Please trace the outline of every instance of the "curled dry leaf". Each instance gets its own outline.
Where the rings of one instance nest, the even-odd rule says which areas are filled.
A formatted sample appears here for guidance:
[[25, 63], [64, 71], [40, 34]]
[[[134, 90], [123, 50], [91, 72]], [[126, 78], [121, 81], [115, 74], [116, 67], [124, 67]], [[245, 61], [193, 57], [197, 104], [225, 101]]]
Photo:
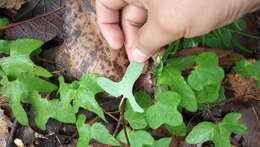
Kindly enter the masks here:
[[72, 79], [78, 79], [86, 73], [91, 73], [100, 74], [109, 78], [113, 80], [118, 81], [122, 78], [128, 64], [128, 60], [124, 49], [118, 50], [112, 50], [100, 34], [99, 30], [96, 23], [96, 17], [93, 4], [94, 0], [68, 0], [66, 6], [66, 10], [65, 27], [67, 35], [63, 45], [59, 50], [57, 54], [56, 60], [56, 64], [58, 68], [67, 78]]
[[25, 2], [24, 0], [1, 0], [0, 3], [0, 8], [4, 8], [11, 9], [11, 8], [16, 9], [20, 9], [21, 7]]
[[10, 121], [4, 114], [2, 109], [0, 109], [0, 146], [3, 147], [7, 145], [7, 141], [9, 137], [9, 133], [8, 128], [9, 127], [11, 126], [11, 122]]
[[226, 79], [226, 83], [229, 85], [230, 85], [231, 90], [234, 91], [234, 95], [237, 97], [242, 98], [245, 100], [251, 99], [260, 100], [260, 89], [257, 85], [257, 81], [255, 79], [249, 78], [245, 78], [238, 74], [228, 74]]

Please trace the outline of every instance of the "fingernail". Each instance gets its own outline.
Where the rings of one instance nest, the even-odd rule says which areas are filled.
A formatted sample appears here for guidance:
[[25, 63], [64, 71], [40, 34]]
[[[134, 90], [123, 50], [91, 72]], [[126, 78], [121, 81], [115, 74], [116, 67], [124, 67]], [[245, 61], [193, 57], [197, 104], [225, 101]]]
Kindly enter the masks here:
[[139, 62], [144, 62], [146, 60], [147, 56], [141, 52], [138, 48], [135, 48], [133, 51], [132, 55], [134, 60], [134, 61]]

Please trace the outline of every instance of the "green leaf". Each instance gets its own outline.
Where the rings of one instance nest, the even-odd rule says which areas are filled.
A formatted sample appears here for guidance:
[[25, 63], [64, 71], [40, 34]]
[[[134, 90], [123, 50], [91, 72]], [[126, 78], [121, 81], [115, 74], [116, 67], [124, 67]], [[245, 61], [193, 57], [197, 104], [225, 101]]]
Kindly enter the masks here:
[[214, 124], [210, 122], [204, 122], [200, 123], [192, 129], [192, 130], [186, 138], [186, 142], [190, 144], [197, 144], [202, 143], [208, 141], [213, 141], [216, 147], [229, 147], [231, 146], [230, 141], [230, 136], [233, 131], [233, 133], [242, 134], [246, 132], [246, 126], [242, 124], [241, 124], [237, 121], [240, 119], [241, 115], [237, 113], [228, 113], [224, 118], [222, 122], [218, 124]]
[[187, 83], [181, 73], [181, 72], [175, 69], [174, 66], [167, 66], [163, 71], [159, 77], [158, 80], [158, 85], [162, 85], [164, 84], [169, 85], [172, 90], [177, 92], [181, 97], [181, 103], [180, 105], [184, 107], [188, 110], [192, 112], [198, 111], [197, 110], [198, 106], [197, 105], [197, 101], [194, 93], [191, 88]]
[[28, 91], [21, 81], [18, 80], [10, 82], [8, 81], [7, 77], [3, 77], [0, 84], [4, 85], [2, 86], [4, 87], [0, 89], [0, 93], [4, 95], [8, 98], [8, 102], [11, 108], [13, 113], [18, 121], [20, 123], [23, 125], [28, 125], [28, 120], [27, 115], [21, 103], [21, 101], [23, 98], [28, 96]]
[[174, 126], [166, 125], [166, 127], [173, 135], [178, 136], [185, 136], [187, 131], [186, 125], [183, 123], [179, 126]]
[[91, 127], [91, 132], [92, 138], [102, 143], [116, 146], [120, 146], [120, 144], [114, 137], [109, 134], [109, 132], [105, 126], [100, 123], [96, 123], [92, 126]]
[[11, 41], [4, 40], [0, 40], [0, 53], [9, 54], [10, 54], [10, 47]]
[[197, 56], [193, 55], [194, 56], [189, 56], [185, 57], [175, 58], [171, 60], [168, 60], [167, 62], [167, 66], [164, 68], [174, 68], [180, 71], [182, 71], [190, 67], [195, 64], [195, 63]]
[[183, 48], [193, 48], [198, 46], [199, 44], [199, 40], [196, 38], [184, 38], [183, 43]]
[[[145, 117], [145, 113], [142, 113], [134, 112], [129, 103], [127, 103], [126, 110], [125, 115], [124, 113], [125, 118], [129, 123], [132, 128], [137, 129], [142, 129], [146, 127], [148, 125], [146, 120]], [[135, 96], [138, 104], [146, 111], [146, 109], [150, 106], [152, 101], [150, 96], [146, 93], [142, 91], [138, 91], [140, 92], [135, 93]]]
[[32, 93], [27, 101], [28, 103], [32, 104], [32, 106], [35, 112], [35, 121], [37, 125], [40, 129], [45, 130], [46, 128], [46, 124], [50, 117], [64, 123], [74, 123], [76, 122], [76, 118], [74, 113], [73, 108], [70, 103], [68, 103], [65, 101], [60, 100], [56, 99], [48, 101], [47, 99], [42, 98], [40, 94], [37, 92], [32, 92]]
[[188, 135], [186, 138], [186, 142], [190, 144], [197, 144], [205, 142], [213, 139], [214, 136], [215, 124], [214, 124], [210, 122], [203, 122], [201, 123], [200, 123], [192, 129], [192, 130]]
[[9, 24], [9, 20], [6, 18], [0, 18], [0, 27], [1, 27], [5, 26]]
[[260, 61], [258, 61], [255, 63], [251, 63], [245, 59], [243, 59], [236, 63], [236, 64], [235, 68], [234, 68], [236, 72], [237, 72], [243, 76], [246, 77], [251, 77], [258, 81], [260, 81]]
[[[97, 75], [89, 74], [84, 76], [79, 80], [81, 81], [73, 81], [75, 82], [71, 84], [67, 84], [65, 83], [63, 78], [61, 76], [59, 79], [60, 83], [60, 87], [59, 91], [61, 96], [61, 99], [68, 99], [68, 101], [69, 101], [73, 100], [73, 104], [74, 112], [77, 113], [80, 107], [81, 107], [95, 113], [101, 118], [105, 121], [105, 117], [102, 109], [97, 102], [95, 98], [95, 96], [98, 92], [99, 93], [104, 91], [97, 85], [96, 81], [99, 76]], [[76, 87], [74, 86], [77, 85]]]
[[178, 126], [182, 124], [183, 123], [183, 119], [181, 114], [177, 109], [178, 104], [179, 106], [180, 101], [180, 97], [177, 93], [170, 91], [166, 91], [168, 92], [163, 92], [158, 95], [157, 98], [157, 103], [150, 107], [148, 109], [146, 113], [146, 117], [149, 124], [151, 128], [155, 129], [160, 127], [163, 124], [167, 124], [173, 126]]
[[206, 45], [212, 48], [223, 49], [228, 49], [231, 44], [231, 41], [233, 37], [233, 34], [229, 31], [226, 30], [225, 27], [221, 27], [223, 28], [219, 28], [215, 30], [204, 36], [204, 41], [205, 45]]
[[9, 103], [13, 112], [16, 117], [16, 118], [21, 124], [26, 125], [28, 124], [28, 119], [25, 111], [22, 106], [21, 102], [23, 102], [28, 103], [29, 101], [30, 94], [32, 91], [47, 92], [52, 91], [56, 89], [56, 86], [50, 83], [40, 79], [33, 77], [29, 76], [31, 75], [24, 74], [17, 78], [17, 80], [13, 81], [8, 81], [7, 77], [4, 77], [1, 81], [2, 86], [3, 84], [3, 88], [0, 92], [4, 95], [7, 96]]
[[212, 103], [218, 100], [221, 86], [220, 85], [220, 84], [216, 85], [211, 85], [206, 87], [202, 90], [200, 91], [196, 91], [197, 97], [198, 104], [199, 103]]
[[0, 65], [6, 74], [11, 77], [16, 78], [22, 74], [25, 73], [29, 73], [33, 75], [38, 76], [47, 77], [47, 78], [52, 76], [52, 74], [50, 73], [45, 69], [39, 66], [36, 66], [31, 60], [29, 56], [31, 53], [33, 51], [39, 48], [43, 43], [42, 41], [29, 39], [19, 39], [21, 40], [12, 41], [10, 45], [10, 56], [8, 57], [0, 58]]
[[122, 80], [118, 83], [112, 81], [106, 78], [100, 77], [97, 81], [101, 88], [105, 90], [106, 92], [115, 97], [124, 96], [122, 97], [127, 98], [130, 103], [131, 106], [135, 112], [144, 112], [144, 110], [138, 105], [132, 92], [133, 88], [135, 82], [141, 74], [142, 71], [144, 67], [144, 63], [131, 62]]
[[77, 147], [89, 147], [89, 142], [90, 144], [91, 139], [94, 139], [102, 143], [111, 145], [116, 146], [120, 146], [120, 144], [114, 137], [110, 135], [108, 130], [107, 130], [105, 126], [100, 123], [95, 123], [95, 124], [91, 126], [87, 124], [85, 124], [86, 118], [84, 115], [79, 115], [76, 124], [79, 135], [79, 138], [77, 143]]
[[[127, 127], [127, 133], [130, 143], [131, 147], [143, 147], [145, 145], [153, 145], [154, 141], [153, 137], [147, 132], [142, 130], [138, 131], [130, 131]], [[120, 141], [126, 144], [127, 144], [127, 143], [126, 139], [125, 134], [123, 129], [119, 134], [119, 137]]]
[[28, 39], [17, 39], [19, 40], [12, 41], [10, 45], [10, 55], [13, 56], [17, 56], [22, 55], [29, 56], [33, 51], [38, 49], [42, 46], [44, 42], [40, 40]]
[[198, 67], [193, 71], [191, 73], [188, 78], [188, 82], [191, 86], [194, 89], [199, 91], [203, 89], [205, 87], [211, 85], [216, 85], [220, 84], [224, 77], [224, 70], [220, 67], [218, 65], [218, 58], [216, 54], [215, 53], [205, 52], [198, 56], [196, 62]]
[[247, 127], [245, 125], [238, 122], [241, 117], [241, 114], [237, 113], [230, 113], [226, 115], [223, 120], [221, 124], [219, 125], [221, 125], [225, 128], [231, 132], [233, 132], [237, 134], [242, 134], [246, 133], [247, 129]]

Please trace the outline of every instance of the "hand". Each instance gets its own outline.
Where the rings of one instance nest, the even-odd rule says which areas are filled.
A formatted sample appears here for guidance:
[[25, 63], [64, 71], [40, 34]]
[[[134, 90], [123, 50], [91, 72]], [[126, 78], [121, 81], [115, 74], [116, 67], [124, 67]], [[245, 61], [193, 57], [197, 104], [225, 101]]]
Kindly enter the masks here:
[[[159, 48], [171, 42], [179, 39], [183, 37], [187, 38], [202, 35], [207, 33], [218, 27], [229, 24], [230, 23], [255, 9], [259, 8], [260, 4], [260, 0], [96, 0], [96, 4], [97, 18], [99, 26], [103, 35], [113, 49], [120, 49], [124, 44], [126, 49], [128, 57], [130, 61], [135, 60], [133, 61], [143, 62], [153, 55]], [[121, 23], [122, 29], [120, 26]]]

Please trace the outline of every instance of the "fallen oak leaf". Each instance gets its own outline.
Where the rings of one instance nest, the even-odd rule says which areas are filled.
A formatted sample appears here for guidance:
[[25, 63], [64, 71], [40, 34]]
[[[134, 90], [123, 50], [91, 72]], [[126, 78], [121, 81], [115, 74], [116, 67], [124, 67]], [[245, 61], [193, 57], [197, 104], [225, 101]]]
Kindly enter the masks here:
[[106, 91], [106, 92], [115, 97], [124, 96], [122, 97], [127, 98], [130, 103], [131, 106], [135, 112], [144, 112], [144, 110], [140, 107], [136, 101], [134, 96], [132, 92], [133, 88], [135, 82], [141, 74], [144, 67], [144, 63], [131, 62], [127, 69], [125, 74], [123, 78], [120, 82], [113, 82], [112, 80], [102, 77], [98, 78], [97, 81], [100, 87]]

